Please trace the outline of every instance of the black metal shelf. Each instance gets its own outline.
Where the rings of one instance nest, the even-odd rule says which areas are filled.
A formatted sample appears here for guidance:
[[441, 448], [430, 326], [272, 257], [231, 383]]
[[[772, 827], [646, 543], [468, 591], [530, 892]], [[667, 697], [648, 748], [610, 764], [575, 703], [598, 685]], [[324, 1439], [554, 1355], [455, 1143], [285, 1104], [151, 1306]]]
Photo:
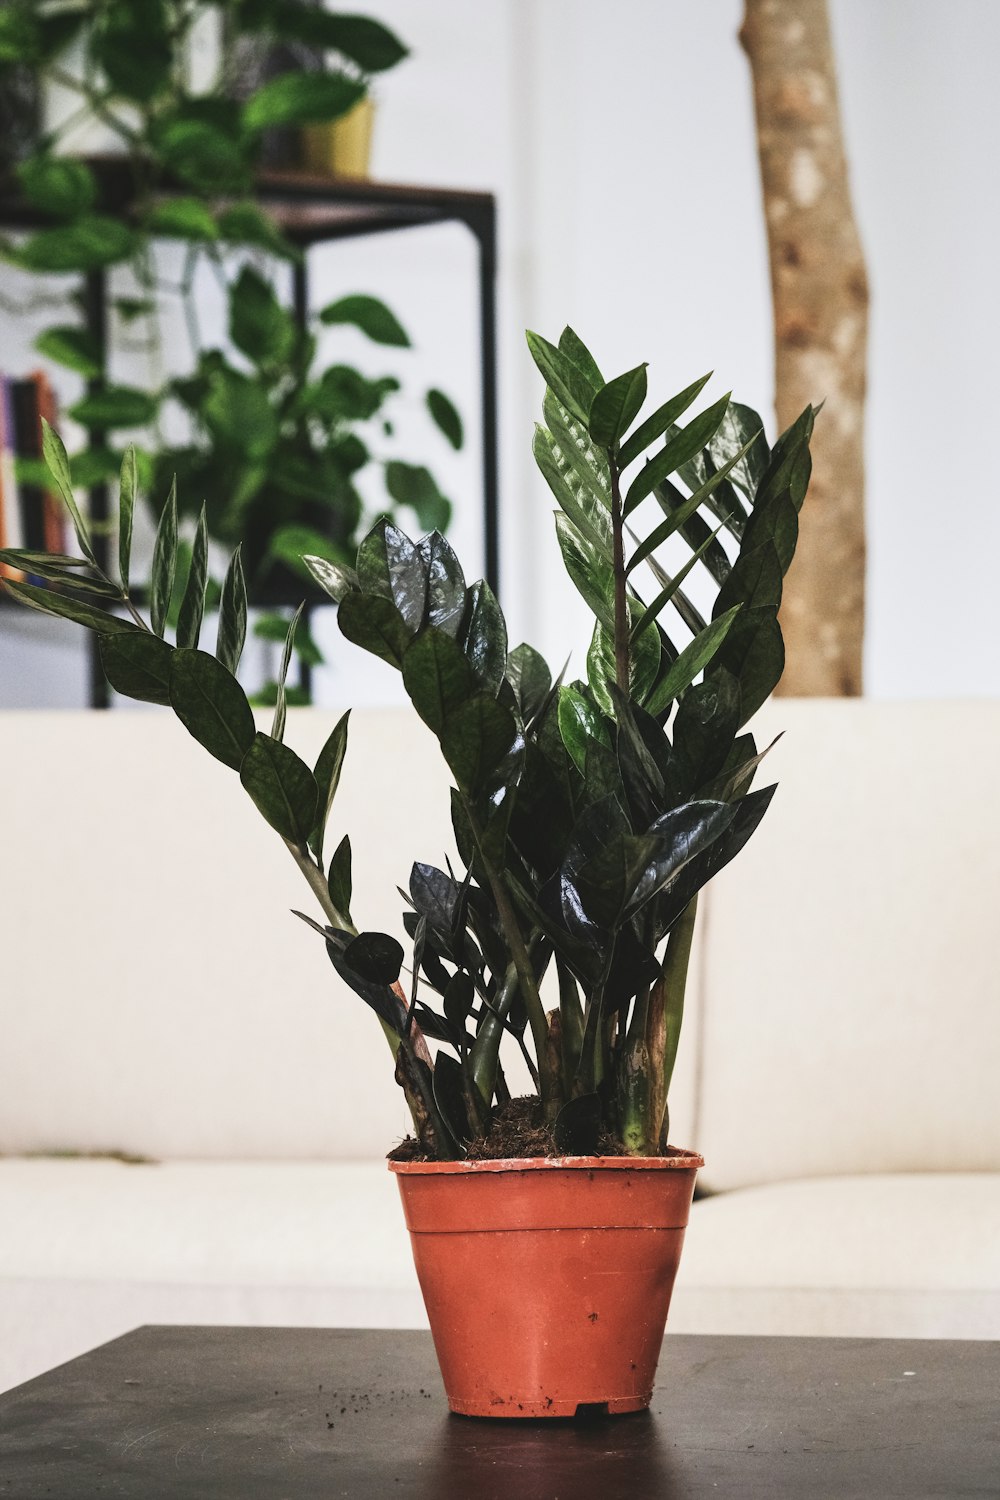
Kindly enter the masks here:
[[[495, 593], [499, 594], [498, 471], [495, 279], [496, 275], [496, 202], [491, 193], [364, 181], [301, 172], [269, 171], [256, 175], [253, 196], [272, 213], [286, 237], [305, 251], [321, 243], [436, 224], [457, 223], [464, 225], [475, 239], [478, 253], [481, 395], [484, 574]], [[99, 210], [128, 220], [136, 209], [134, 170], [126, 157], [86, 157], [97, 181]], [[9, 184], [0, 188], [0, 230], [28, 230], [45, 226], [50, 221]], [[107, 272], [101, 268], [85, 274], [85, 314], [89, 332], [106, 348]], [[309, 301], [309, 258], [305, 255], [293, 266], [293, 307], [301, 327], [307, 321]], [[90, 700], [94, 706], [108, 707], [108, 692], [95, 644], [90, 656]], [[109, 517], [109, 497], [106, 484], [90, 490], [91, 513], [98, 522]], [[183, 192], [179, 184], [164, 177], [156, 191], [166, 197]]]

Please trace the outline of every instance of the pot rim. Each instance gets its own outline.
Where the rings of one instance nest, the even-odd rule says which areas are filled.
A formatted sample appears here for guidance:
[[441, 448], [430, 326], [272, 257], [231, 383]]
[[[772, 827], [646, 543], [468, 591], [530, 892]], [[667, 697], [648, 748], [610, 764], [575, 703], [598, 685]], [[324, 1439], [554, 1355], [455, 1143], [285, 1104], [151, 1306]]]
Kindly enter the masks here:
[[705, 1166], [704, 1158], [697, 1152], [678, 1149], [675, 1155], [660, 1157], [601, 1156], [581, 1156], [505, 1158], [470, 1161], [386, 1161], [391, 1172], [407, 1175], [467, 1175], [477, 1173], [503, 1173], [545, 1170], [587, 1170], [634, 1171], [696, 1169]]

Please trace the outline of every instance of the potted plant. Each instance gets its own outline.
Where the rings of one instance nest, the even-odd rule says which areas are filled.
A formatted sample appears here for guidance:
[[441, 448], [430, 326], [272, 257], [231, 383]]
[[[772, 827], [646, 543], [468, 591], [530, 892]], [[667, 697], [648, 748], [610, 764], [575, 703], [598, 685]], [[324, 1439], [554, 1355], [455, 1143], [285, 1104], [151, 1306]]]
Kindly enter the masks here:
[[[311, 557], [312, 574], [338, 604], [341, 633], [399, 671], [413, 707], [438, 741], [454, 780], [451, 811], [459, 867], [414, 864], [403, 896], [410, 955], [393, 935], [365, 930], [352, 913], [352, 850], [346, 835], [328, 855], [325, 832], [346, 748], [349, 716], [341, 718], [312, 768], [284, 742], [285, 698], [281, 687], [270, 733], [259, 732], [236, 676], [247, 611], [238, 551], [226, 575], [215, 655], [199, 649], [207, 543], [201, 518], [172, 646], [164, 638], [177, 544], [175, 499], [165, 505], [154, 552], [150, 629], [129, 598], [129, 542], [136, 484], [129, 454], [122, 470], [118, 581], [99, 571], [58, 438], [46, 433], [47, 459], [76, 526], [84, 558], [0, 557], [32, 574], [46, 568], [55, 590], [8, 582], [14, 597], [97, 630], [107, 678], [123, 694], [171, 707], [195, 738], [233, 771], [300, 867], [321, 911], [303, 918], [319, 932], [336, 973], [378, 1016], [414, 1120], [414, 1138], [392, 1154], [452, 1409], [479, 1415], [567, 1415], [590, 1403], [625, 1412], [647, 1405], [699, 1157], [668, 1145], [667, 1097], [679, 1036], [698, 890], [741, 849], [763, 816], [775, 788], [750, 789], [763, 754], [744, 726], [780, 678], [783, 656], [777, 610], [809, 475], [812, 407], [769, 449], [757, 414], [725, 397], [681, 425], [706, 381], [699, 380], [644, 418], [645, 365], [608, 381], [570, 328], [556, 345], [528, 335], [547, 388], [534, 453], [558, 503], [556, 532], [567, 571], [595, 616], [585, 678], [564, 683], [527, 644], [509, 651], [504, 616], [486, 583], [467, 585], [456, 555], [437, 532], [416, 543], [384, 520], [362, 542], [354, 568]], [[499, 1049], [505, 1036], [523, 1052], [538, 1092], [512, 1100]], [[668, 574], [662, 549], [676, 542], [686, 559]], [[690, 639], [681, 647], [663, 624], [668, 609]], [[655, 581], [651, 600], [638, 593], [642, 565]], [[715, 598], [699, 607], [689, 576]]]

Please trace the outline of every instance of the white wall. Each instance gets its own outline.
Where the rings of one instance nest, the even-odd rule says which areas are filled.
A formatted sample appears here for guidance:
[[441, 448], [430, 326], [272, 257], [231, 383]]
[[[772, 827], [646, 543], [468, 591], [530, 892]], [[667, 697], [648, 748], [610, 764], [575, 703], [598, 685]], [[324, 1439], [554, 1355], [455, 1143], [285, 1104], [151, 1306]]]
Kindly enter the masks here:
[[[375, 9], [411, 43], [413, 58], [382, 81], [374, 170], [382, 179], [487, 188], [500, 199], [502, 591], [514, 638], [529, 637], [560, 664], [585, 625], [585, 614], [562, 577], [547, 494], [532, 470], [529, 437], [541, 390], [520, 336], [525, 325], [555, 337], [566, 320], [578, 327], [610, 374], [648, 357], [654, 394], [667, 395], [710, 367], [719, 372], [711, 390], [729, 389], [770, 415], [772, 371], [768, 278], [747, 64], [736, 40], [740, 0], [616, 0], [478, 0], [380, 0]], [[1000, 40], [1000, 6], [983, 0], [830, 0], [854, 190], [874, 293], [868, 430], [870, 567], [867, 685], [873, 696], [944, 696], [1000, 692], [1000, 666], [991, 619], [991, 576], [1000, 536], [990, 445], [1000, 214], [994, 189], [1000, 118], [992, 71]], [[385, 295], [411, 323], [420, 349], [412, 379], [453, 389], [474, 428], [476, 389], [471, 250], [458, 229], [356, 246], [330, 270], [331, 293], [348, 279]], [[460, 505], [458, 544], [466, 557], [477, 552], [478, 468], [474, 449], [446, 475]], [[0, 656], [12, 654], [11, 633], [0, 619]], [[334, 698], [346, 691], [341, 675], [321, 685]], [[11, 703], [9, 676], [0, 675], [0, 696]]]

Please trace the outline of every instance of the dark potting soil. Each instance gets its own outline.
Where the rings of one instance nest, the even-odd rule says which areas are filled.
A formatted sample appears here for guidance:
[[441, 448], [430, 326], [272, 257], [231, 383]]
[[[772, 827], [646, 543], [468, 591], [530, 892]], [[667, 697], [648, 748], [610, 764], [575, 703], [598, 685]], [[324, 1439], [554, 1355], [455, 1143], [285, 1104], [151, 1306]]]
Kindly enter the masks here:
[[[542, 1119], [540, 1102], [537, 1096], [524, 1096], [510, 1100], [494, 1109], [490, 1130], [486, 1136], [472, 1141], [468, 1147], [466, 1159], [470, 1161], [550, 1157], [562, 1155], [556, 1145], [551, 1128]], [[408, 1136], [388, 1154], [388, 1159], [398, 1161], [421, 1161], [430, 1159], [422, 1150], [418, 1141]], [[611, 1135], [601, 1136], [598, 1155], [619, 1156], [625, 1154], [619, 1141]]]

